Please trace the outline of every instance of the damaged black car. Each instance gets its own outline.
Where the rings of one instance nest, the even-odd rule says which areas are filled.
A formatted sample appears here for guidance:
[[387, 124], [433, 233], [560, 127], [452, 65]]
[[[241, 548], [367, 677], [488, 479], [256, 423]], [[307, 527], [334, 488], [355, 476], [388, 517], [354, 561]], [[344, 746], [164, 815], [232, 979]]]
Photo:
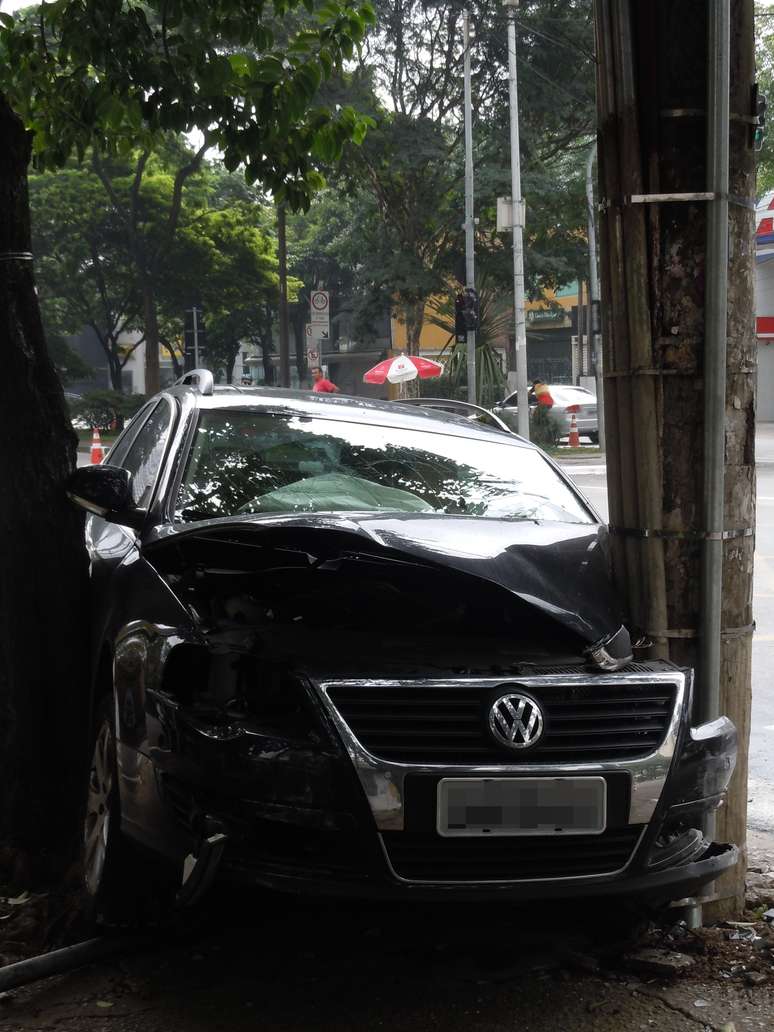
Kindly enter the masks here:
[[686, 897], [737, 861], [737, 849], [705, 839], [705, 816], [721, 803], [736, 760], [736, 729], [726, 717], [698, 727], [692, 721], [692, 672], [663, 662], [637, 662], [608, 573], [607, 530], [590, 505], [542, 451], [513, 435], [440, 412], [362, 399], [213, 385], [211, 374], [198, 370], [149, 402], [115, 443], [104, 464], [77, 470], [68, 487], [74, 502], [86, 509], [93, 592], [93, 740], [83, 831], [84, 880], [94, 912], [108, 921], [149, 901], [190, 905], [216, 877], [293, 891], [427, 899], [522, 898], [621, 894], [663, 900]]

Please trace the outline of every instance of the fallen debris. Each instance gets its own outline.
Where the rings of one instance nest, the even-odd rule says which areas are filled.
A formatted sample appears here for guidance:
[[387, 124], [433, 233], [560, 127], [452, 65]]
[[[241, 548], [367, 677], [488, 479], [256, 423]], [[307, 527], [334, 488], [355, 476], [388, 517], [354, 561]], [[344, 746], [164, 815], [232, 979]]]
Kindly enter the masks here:
[[624, 958], [624, 962], [627, 968], [650, 974], [671, 977], [686, 971], [694, 966], [694, 960], [686, 954], [656, 947], [646, 947], [627, 954]]

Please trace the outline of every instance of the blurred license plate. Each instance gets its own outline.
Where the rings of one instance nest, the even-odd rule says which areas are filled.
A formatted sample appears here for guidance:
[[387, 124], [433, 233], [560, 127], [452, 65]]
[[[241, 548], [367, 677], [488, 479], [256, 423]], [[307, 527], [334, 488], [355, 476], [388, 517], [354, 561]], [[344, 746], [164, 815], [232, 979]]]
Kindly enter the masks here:
[[443, 779], [438, 783], [437, 808], [437, 830], [441, 836], [490, 836], [599, 834], [604, 831], [606, 824], [606, 783], [604, 777], [533, 778]]

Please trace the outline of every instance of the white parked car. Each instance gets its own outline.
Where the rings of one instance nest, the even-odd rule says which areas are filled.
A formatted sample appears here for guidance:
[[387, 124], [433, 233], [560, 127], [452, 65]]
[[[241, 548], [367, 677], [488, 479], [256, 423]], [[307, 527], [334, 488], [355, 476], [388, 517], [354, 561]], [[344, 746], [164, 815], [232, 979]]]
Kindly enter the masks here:
[[[551, 411], [560, 423], [562, 437], [569, 436], [571, 419], [570, 407], [576, 407], [576, 418], [579, 435], [587, 438], [595, 445], [599, 440], [596, 396], [585, 388], [571, 385], [547, 384], [554, 403]], [[517, 432], [518, 400], [515, 392], [493, 407], [493, 412], [513, 430]], [[530, 408], [537, 404], [535, 397], [530, 397]]]

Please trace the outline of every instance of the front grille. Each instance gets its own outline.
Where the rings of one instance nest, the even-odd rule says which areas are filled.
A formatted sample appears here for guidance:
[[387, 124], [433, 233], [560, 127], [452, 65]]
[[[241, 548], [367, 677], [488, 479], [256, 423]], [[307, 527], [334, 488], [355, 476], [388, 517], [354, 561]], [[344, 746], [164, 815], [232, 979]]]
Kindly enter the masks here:
[[[673, 708], [676, 688], [670, 683], [550, 685], [532, 689], [506, 683], [493, 690], [489, 685], [419, 682], [411, 684], [330, 685], [327, 693], [358, 740], [372, 755], [396, 762], [451, 765], [460, 764], [550, 762], [578, 763], [642, 757], [656, 751], [666, 736]], [[515, 751], [497, 745], [489, 736], [487, 725], [488, 707], [499, 694], [520, 689], [535, 697], [544, 711], [545, 729], [540, 741], [531, 748]]]
[[391, 865], [397, 875], [408, 880], [425, 881], [501, 881], [573, 877], [612, 873], [624, 867], [632, 855], [642, 829], [636, 826], [607, 829], [603, 834], [584, 836], [443, 838], [434, 833], [400, 832], [386, 832], [381, 836]]

